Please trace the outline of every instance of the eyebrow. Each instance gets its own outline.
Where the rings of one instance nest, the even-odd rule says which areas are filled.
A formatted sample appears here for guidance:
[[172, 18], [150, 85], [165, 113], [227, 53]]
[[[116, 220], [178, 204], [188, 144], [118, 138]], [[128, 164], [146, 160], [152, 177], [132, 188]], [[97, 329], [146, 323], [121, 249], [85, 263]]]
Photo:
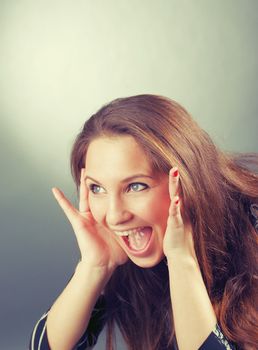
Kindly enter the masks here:
[[[141, 177], [142, 177], [154, 180], [154, 177], [149, 175], [141, 174], [135, 174], [135, 175], [128, 177], [122, 180], [121, 183], [125, 183], [133, 180], [134, 179]], [[97, 183], [100, 184], [102, 184], [99, 181], [89, 176], [85, 176], [85, 182], [88, 179], [92, 180], [92, 181]]]

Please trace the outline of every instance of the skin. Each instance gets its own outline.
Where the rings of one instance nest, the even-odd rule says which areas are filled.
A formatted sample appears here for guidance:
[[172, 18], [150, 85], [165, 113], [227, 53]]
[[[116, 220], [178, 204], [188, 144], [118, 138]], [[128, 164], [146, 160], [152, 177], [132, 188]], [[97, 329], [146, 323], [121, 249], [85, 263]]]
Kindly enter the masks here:
[[[170, 171], [169, 175], [165, 174], [154, 175], [143, 151], [133, 138], [129, 136], [109, 137], [103, 137], [93, 140], [88, 149], [85, 160], [86, 167], [81, 173], [79, 209], [75, 208], [59, 189], [53, 187], [53, 194], [69, 220], [73, 228], [81, 254], [81, 259], [71, 280], [49, 311], [47, 322], [48, 337], [51, 349], [59, 350], [68, 350], [72, 349], [86, 328], [90, 319], [91, 313], [98, 297], [117, 266], [123, 264], [129, 259], [139, 266], [144, 267], [150, 267], [155, 265], [166, 255], [168, 264], [171, 298], [176, 335], [180, 350], [197, 350], [213, 329], [216, 323], [216, 317], [201, 275], [194, 249], [191, 226], [184, 223], [181, 214], [181, 202], [178, 194], [179, 178], [178, 169], [174, 166]], [[153, 240], [145, 255], [140, 257], [131, 254], [121, 239], [114, 234], [114, 230], [130, 229], [139, 226], [151, 226], [153, 230]], [[129, 176], [134, 176], [140, 173], [151, 177], [139, 177], [124, 181]], [[132, 185], [132, 183], [141, 182], [144, 186]]]
[[[141, 267], [151, 267], [159, 263], [164, 256], [163, 247], [164, 234], [167, 226], [168, 212], [170, 204], [170, 199], [167, 174], [154, 174], [144, 152], [136, 142], [133, 137], [127, 136], [108, 138], [101, 137], [95, 140], [90, 144], [86, 155], [85, 164], [85, 173], [86, 185], [89, 191], [89, 208], [94, 218], [118, 243], [129, 258], [136, 264]], [[138, 257], [130, 252], [122, 237], [117, 236], [113, 231], [125, 231], [143, 226], [147, 226], [153, 229], [151, 243], [148, 250], [143, 256]], [[130, 177], [130, 181], [126, 179]]]
[[[93, 140], [89, 146], [85, 159], [86, 168], [81, 170], [81, 177], [79, 206], [77, 210], [59, 189], [53, 187], [53, 194], [73, 227], [81, 254], [81, 260], [90, 266], [105, 268], [109, 271], [126, 262], [129, 258], [139, 266], [144, 267], [150, 267], [156, 265], [164, 256], [168, 257], [176, 252], [187, 253], [196, 259], [193, 246], [192, 235], [190, 227], [186, 228], [183, 222], [180, 209], [180, 200], [178, 196], [179, 176], [177, 167], [173, 167], [168, 174], [154, 174], [144, 152], [132, 136], [101, 137]], [[150, 225], [153, 229], [153, 242], [145, 257], [135, 257], [129, 253], [126, 246], [122, 240], [114, 234], [114, 230], [121, 230]], [[153, 178], [138, 177], [126, 182], [122, 181], [129, 177], [140, 173]], [[94, 191], [98, 190], [99, 194], [93, 194], [89, 188], [96, 183], [98, 187], [94, 187]], [[141, 185], [132, 187], [137, 182], [144, 183], [146, 187]]]

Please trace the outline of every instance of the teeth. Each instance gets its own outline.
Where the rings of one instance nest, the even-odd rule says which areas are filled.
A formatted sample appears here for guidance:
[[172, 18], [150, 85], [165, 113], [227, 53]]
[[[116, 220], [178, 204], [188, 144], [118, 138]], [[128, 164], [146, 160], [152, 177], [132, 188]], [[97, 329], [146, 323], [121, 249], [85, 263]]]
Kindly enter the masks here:
[[127, 236], [130, 234], [127, 233], [128, 231], [121, 232], [115, 231], [114, 232], [115, 234], [119, 236]]
[[124, 236], [135, 235], [140, 238], [139, 235], [142, 237], [144, 236], [144, 233], [140, 231], [144, 228], [143, 227], [139, 227], [141, 228], [131, 230], [123, 231], [114, 231], [115, 234], [119, 236]]

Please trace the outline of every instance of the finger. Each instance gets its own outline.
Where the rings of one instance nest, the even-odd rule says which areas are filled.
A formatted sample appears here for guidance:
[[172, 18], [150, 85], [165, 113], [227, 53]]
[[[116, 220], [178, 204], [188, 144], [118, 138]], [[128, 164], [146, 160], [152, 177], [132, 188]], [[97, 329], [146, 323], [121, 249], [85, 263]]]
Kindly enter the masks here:
[[169, 210], [169, 219], [168, 221], [170, 228], [176, 229], [177, 228], [182, 228], [184, 224], [183, 221], [181, 214], [180, 207], [180, 200], [179, 196], [176, 195], [171, 201], [171, 202]]
[[170, 170], [169, 175], [169, 189], [170, 199], [173, 200], [175, 195], [176, 195], [178, 191], [179, 177], [179, 172], [177, 167], [174, 167]]
[[67, 217], [71, 224], [73, 224], [74, 220], [78, 214], [78, 212], [73, 206], [70, 202], [65, 196], [62, 191], [61, 191], [57, 188], [52, 188], [52, 191], [55, 198]]
[[80, 192], [79, 197], [80, 195], [79, 202], [79, 211], [83, 213], [89, 211], [88, 198], [88, 189], [85, 182], [84, 170], [86, 169], [82, 168], [81, 170], [80, 185]]

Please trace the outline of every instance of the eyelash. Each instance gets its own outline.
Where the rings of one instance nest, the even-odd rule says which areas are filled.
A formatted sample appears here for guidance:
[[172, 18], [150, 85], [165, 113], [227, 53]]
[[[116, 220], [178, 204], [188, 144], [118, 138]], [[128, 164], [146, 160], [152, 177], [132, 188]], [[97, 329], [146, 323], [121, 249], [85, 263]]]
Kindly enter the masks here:
[[144, 187], [144, 188], [138, 191], [132, 191], [135, 192], [140, 192], [148, 188], [149, 186], [143, 183], [137, 182], [129, 184], [128, 188], [129, 186], [129, 188], [135, 185], [139, 185]]
[[[143, 189], [136, 191], [131, 191], [134, 192], [140, 192], [148, 188], [149, 188], [149, 186], [143, 183], [137, 182], [133, 183], [132, 183], [128, 185], [128, 189], [129, 188], [135, 185], [139, 185], [144, 187]], [[95, 195], [97, 195], [98, 194], [102, 192], [94, 192], [94, 187], [98, 187], [100, 188], [102, 187], [96, 184], [91, 184], [89, 186], [89, 190]]]
[[101, 188], [101, 186], [95, 184], [91, 184], [90, 186], [89, 184], [89, 188], [91, 192], [95, 195], [100, 194], [96, 192], [94, 192], [94, 187], [98, 187]]

